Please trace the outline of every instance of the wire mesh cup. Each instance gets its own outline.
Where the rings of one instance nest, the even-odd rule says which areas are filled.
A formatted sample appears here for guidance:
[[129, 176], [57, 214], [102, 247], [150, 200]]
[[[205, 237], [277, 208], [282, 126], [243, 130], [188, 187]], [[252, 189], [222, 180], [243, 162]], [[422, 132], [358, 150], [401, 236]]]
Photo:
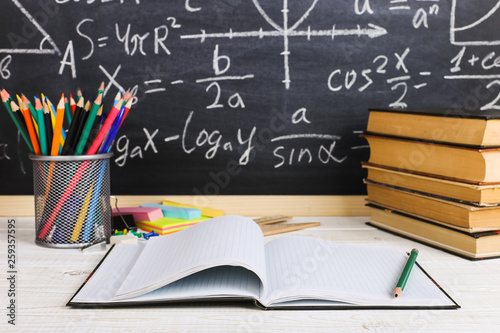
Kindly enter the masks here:
[[108, 242], [111, 230], [110, 181], [110, 158], [113, 154], [107, 154], [72, 156], [50, 156], [30, 155], [33, 165], [34, 190], [36, 226], [35, 243], [47, 247], [76, 248], [104, 241]]

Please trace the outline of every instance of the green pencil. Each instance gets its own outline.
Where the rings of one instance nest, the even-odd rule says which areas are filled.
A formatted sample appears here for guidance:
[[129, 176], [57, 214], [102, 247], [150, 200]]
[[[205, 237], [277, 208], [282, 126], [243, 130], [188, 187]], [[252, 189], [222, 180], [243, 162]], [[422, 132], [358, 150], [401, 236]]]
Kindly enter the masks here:
[[44, 116], [44, 110], [41, 101], [37, 97], [35, 104], [36, 109], [38, 117], [39, 131], [39, 136], [42, 155], [47, 155], [48, 153], [46, 137], [45, 123]]
[[88, 138], [95, 120], [97, 114], [101, 104], [102, 100], [102, 93], [100, 93], [95, 100], [87, 120], [86, 120], [81, 137], [75, 151], [75, 155], [81, 155], [83, 151]]
[[70, 126], [72, 119], [72, 114], [68, 99], [66, 96], [64, 101], [66, 116], [68, 127]]
[[405, 266], [402, 272], [399, 280], [394, 291], [394, 297], [398, 297], [401, 296], [411, 272], [412, 269], [414, 265], [418, 254], [418, 250], [416, 249], [412, 249], [412, 250], [407, 261]]
[[34, 153], [33, 147], [29, 137], [28, 137], [27, 133], [24, 129], [22, 124], [20, 124], [18, 120], [14, 114], [13, 113], [8, 101], [10, 96], [6, 90], [2, 90], [1, 93], [1, 97], [2, 101], [8, 112], [15, 124], [21, 134], [31, 153]]

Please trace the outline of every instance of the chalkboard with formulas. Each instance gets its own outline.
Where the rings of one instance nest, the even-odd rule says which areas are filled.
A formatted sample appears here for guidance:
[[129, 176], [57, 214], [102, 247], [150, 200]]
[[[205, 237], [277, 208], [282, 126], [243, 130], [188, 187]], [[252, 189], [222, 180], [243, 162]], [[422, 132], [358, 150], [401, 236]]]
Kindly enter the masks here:
[[[474, 112], [500, 108], [500, 25], [500, 3], [496, 0], [468, 1], [463, 0], [173, 0], [5, 0], [0, 11], [0, 85], [12, 95], [40, 96], [41, 92], [56, 102], [62, 93], [75, 95], [80, 88], [85, 98], [94, 98], [100, 83], [105, 82], [104, 106], [109, 111], [116, 92], [131, 89], [135, 96], [133, 106], [114, 143], [111, 167], [111, 189], [114, 194], [142, 195], [177, 194], [348, 195], [365, 194], [361, 162], [369, 158], [369, 146], [359, 135], [366, 127], [369, 108], [461, 108]], [[32, 167], [28, 150], [7, 113], [2, 107], [0, 114], [0, 195], [33, 194]]]

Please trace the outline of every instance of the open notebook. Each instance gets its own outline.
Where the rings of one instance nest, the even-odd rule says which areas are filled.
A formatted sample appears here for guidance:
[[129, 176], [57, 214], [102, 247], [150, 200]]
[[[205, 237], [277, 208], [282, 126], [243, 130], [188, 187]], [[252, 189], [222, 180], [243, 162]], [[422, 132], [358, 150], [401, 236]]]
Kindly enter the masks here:
[[163, 302], [214, 300], [251, 300], [263, 308], [433, 308], [456, 308], [460, 307], [418, 266], [414, 267], [402, 297], [394, 298], [393, 291], [407, 259], [407, 255], [399, 250], [392, 248], [329, 242], [321, 239], [302, 237], [281, 237], [264, 244], [264, 238], [258, 225], [248, 218], [239, 216], [224, 216], [207, 220], [174, 234], [149, 239], [145, 245], [118, 244], [112, 247], [98, 266], [69, 302], [69, 306], [123, 305], [148, 304]]

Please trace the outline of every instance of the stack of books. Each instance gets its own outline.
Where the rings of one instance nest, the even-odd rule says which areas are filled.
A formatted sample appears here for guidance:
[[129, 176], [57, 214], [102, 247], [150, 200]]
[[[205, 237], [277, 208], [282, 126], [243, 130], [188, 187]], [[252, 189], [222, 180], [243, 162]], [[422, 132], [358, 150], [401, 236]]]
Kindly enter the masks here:
[[500, 258], [500, 111], [479, 111], [475, 113], [454, 110], [436, 111], [385, 110], [371, 110], [365, 135], [370, 147], [370, 159], [362, 164], [368, 171], [366, 180], [369, 206], [371, 213], [370, 225], [444, 250], [471, 259]]

